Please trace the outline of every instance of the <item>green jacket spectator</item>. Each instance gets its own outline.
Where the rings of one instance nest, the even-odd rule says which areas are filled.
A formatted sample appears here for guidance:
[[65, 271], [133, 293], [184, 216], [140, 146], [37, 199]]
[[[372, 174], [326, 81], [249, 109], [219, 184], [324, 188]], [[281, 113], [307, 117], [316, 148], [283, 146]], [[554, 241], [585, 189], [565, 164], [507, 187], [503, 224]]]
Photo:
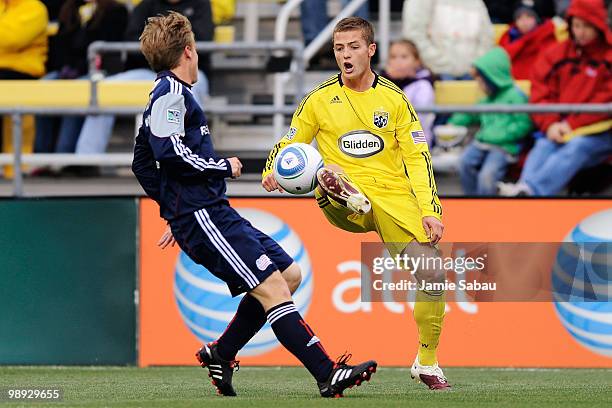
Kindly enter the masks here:
[[[480, 125], [480, 130], [476, 133], [474, 141], [467, 146], [461, 157], [460, 170], [461, 183], [465, 193], [469, 195], [495, 195], [498, 182], [502, 180], [506, 173], [509, 164], [516, 161], [516, 156], [520, 150], [520, 141], [527, 136], [532, 127], [530, 117], [524, 113], [503, 114], [491, 113], [481, 114], [456, 114], [451, 117], [449, 124], [459, 126]], [[508, 54], [502, 48], [495, 48], [475, 61], [473, 65], [472, 73], [481, 89], [488, 95], [479, 101], [479, 105], [502, 104], [522, 104], [527, 102], [527, 97], [517, 87], [511, 74], [510, 61]]]
[[[532, 123], [528, 114], [522, 113], [505, 114], [501, 113], [473, 114], [458, 113], [453, 115], [449, 121], [449, 124], [460, 126], [480, 125], [480, 130], [475, 134], [476, 141], [500, 147], [513, 156], [520, 152], [520, 142], [532, 128]], [[477, 104], [527, 104], [528, 98], [516, 85], [510, 71], [511, 69], [509, 57], [503, 49], [497, 47], [475, 61], [474, 66], [476, 72], [484, 81], [491, 92], [481, 100]]]

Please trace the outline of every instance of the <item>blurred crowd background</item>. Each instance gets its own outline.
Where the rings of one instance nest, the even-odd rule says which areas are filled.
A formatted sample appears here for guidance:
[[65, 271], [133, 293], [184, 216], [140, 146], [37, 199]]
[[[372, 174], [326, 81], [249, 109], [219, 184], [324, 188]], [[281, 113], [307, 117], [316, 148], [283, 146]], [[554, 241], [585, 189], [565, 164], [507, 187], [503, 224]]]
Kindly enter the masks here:
[[[611, 0], [392, 0], [389, 26], [391, 37], [388, 58], [374, 60], [377, 71], [400, 86], [416, 108], [439, 105], [446, 100], [465, 99], [465, 94], [475, 90], [478, 96], [470, 104], [603, 104], [612, 102], [612, 11]], [[445, 182], [464, 195], [502, 196], [612, 195], [612, 119], [610, 110], [596, 113], [457, 113], [450, 115], [420, 114], [437, 172], [443, 173]], [[0, 0], [0, 93], [5, 80], [93, 80], [86, 51], [93, 41], [138, 41], [147, 18], [172, 10], [184, 14], [191, 21], [197, 41], [233, 42], [246, 40], [245, 20], [254, 2], [260, 14], [256, 40], [270, 40], [274, 33], [274, 20], [283, 1], [185, 0], [65, 0]], [[82, 115], [55, 117], [41, 116], [34, 118], [26, 148], [36, 153], [96, 154], [111, 151], [130, 152], [134, 131], [134, 118], [117, 120], [113, 115]], [[200, 53], [200, 78], [193, 91], [205, 110], [212, 97], [256, 103], [270, 103], [267, 64], [247, 66], [211, 53]], [[232, 119], [212, 121], [211, 128], [218, 141], [240, 133], [245, 154], [254, 152], [252, 168], [254, 182], [266, 151], [280, 135], [272, 135], [268, 118], [244, 116]], [[287, 36], [310, 44], [349, 1], [305, 0], [292, 16]], [[108, 81], [153, 81], [155, 76], [139, 53], [104, 52], [95, 61], [96, 73]], [[333, 73], [336, 68], [330, 40], [308, 62], [307, 85], [311, 87]], [[29, 177], [97, 177], [110, 174], [95, 166], [28, 167]], [[378, 1], [370, 0], [353, 14], [372, 20], [380, 30]], [[3, 150], [10, 153], [10, 118], [6, 117], [0, 130]], [[11, 172], [5, 169], [2, 177], [11, 178]], [[267, 132], [268, 138], [250, 136]]]

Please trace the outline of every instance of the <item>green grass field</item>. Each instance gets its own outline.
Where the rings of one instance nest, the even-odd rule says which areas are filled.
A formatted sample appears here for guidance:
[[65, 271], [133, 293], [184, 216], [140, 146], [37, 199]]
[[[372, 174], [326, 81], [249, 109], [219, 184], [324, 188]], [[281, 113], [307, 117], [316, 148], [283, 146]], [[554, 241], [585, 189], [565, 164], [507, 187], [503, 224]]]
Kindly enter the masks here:
[[573, 369], [552, 370], [457, 368], [449, 368], [444, 371], [455, 388], [449, 392], [432, 392], [411, 381], [407, 368], [380, 368], [369, 383], [345, 392], [345, 398], [334, 400], [319, 399], [316, 386], [303, 368], [274, 368], [244, 367], [235, 374], [234, 384], [239, 396], [234, 398], [224, 398], [215, 395], [204, 370], [198, 367], [129, 368], [121, 367], [0, 367], [0, 388], [13, 387], [61, 387], [64, 391], [64, 399], [60, 402], [38, 402], [29, 404], [0, 401], [0, 407], [28, 406], [45, 407], [259, 407], [273, 408], [294, 407], [425, 407], [476, 407], [485, 406], [508, 407], [526, 406], [541, 407], [612, 407], [612, 370], [592, 369], [585, 370]]

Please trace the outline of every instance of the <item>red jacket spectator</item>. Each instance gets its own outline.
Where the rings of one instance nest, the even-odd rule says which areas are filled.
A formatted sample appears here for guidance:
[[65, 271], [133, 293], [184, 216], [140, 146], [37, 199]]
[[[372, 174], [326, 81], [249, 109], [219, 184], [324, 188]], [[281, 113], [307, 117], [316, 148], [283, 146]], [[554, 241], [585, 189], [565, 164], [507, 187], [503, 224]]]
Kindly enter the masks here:
[[[603, 0], [573, 0], [567, 12], [567, 18], [571, 26], [571, 18], [580, 18], [595, 27], [600, 34], [596, 39], [584, 46], [580, 46], [574, 39], [571, 33], [569, 39], [546, 50], [535, 66], [532, 75], [531, 103], [609, 103], [612, 99], [612, 33], [607, 24], [607, 18]], [[609, 119], [611, 115], [605, 114], [547, 114], [533, 115], [533, 119], [539, 129], [545, 132], [551, 124], [565, 120], [573, 129]]]
[[530, 78], [531, 72], [538, 58], [544, 50], [557, 43], [555, 32], [555, 26], [552, 20], [547, 20], [532, 31], [513, 41], [511, 37], [511, 30], [515, 27], [510, 27], [499, 40], [499, 45], [505, 49], [509, 55], [512, 63], [512, 74], [515, 79], [522, 80], [526, 80]]

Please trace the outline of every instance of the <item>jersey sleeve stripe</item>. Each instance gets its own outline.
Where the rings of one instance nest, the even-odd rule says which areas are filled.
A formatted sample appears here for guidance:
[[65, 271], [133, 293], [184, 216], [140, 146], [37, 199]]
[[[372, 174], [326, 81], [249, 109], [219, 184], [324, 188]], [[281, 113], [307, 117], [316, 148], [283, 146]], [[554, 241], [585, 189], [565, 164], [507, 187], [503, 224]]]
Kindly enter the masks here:
[[212, 157], [208, 161], [203, 159], [195, 154], [186, 146], [182, 142], [178, 134], [176, 134], [171, 136], [172, 143], [176, 154], [181, 157], [184, 161], [188, 163], [198, 170], [203, 171], [207, 169], [212, 169], [225, 171], [227, 168], [226, 162], [223, 160], [215, 161]]
[[438, 198], [435, 184], [433, 174], [433, 167], [430, 158], [429, 153], [425, 152], [421, 152], [424, 158], [426, 163], [429, 181], [429, 186], [431, 190], [432, 194], [432, 199], [431, 203], [434, 212], [440, 215], [442, 214], [442, 209]]

